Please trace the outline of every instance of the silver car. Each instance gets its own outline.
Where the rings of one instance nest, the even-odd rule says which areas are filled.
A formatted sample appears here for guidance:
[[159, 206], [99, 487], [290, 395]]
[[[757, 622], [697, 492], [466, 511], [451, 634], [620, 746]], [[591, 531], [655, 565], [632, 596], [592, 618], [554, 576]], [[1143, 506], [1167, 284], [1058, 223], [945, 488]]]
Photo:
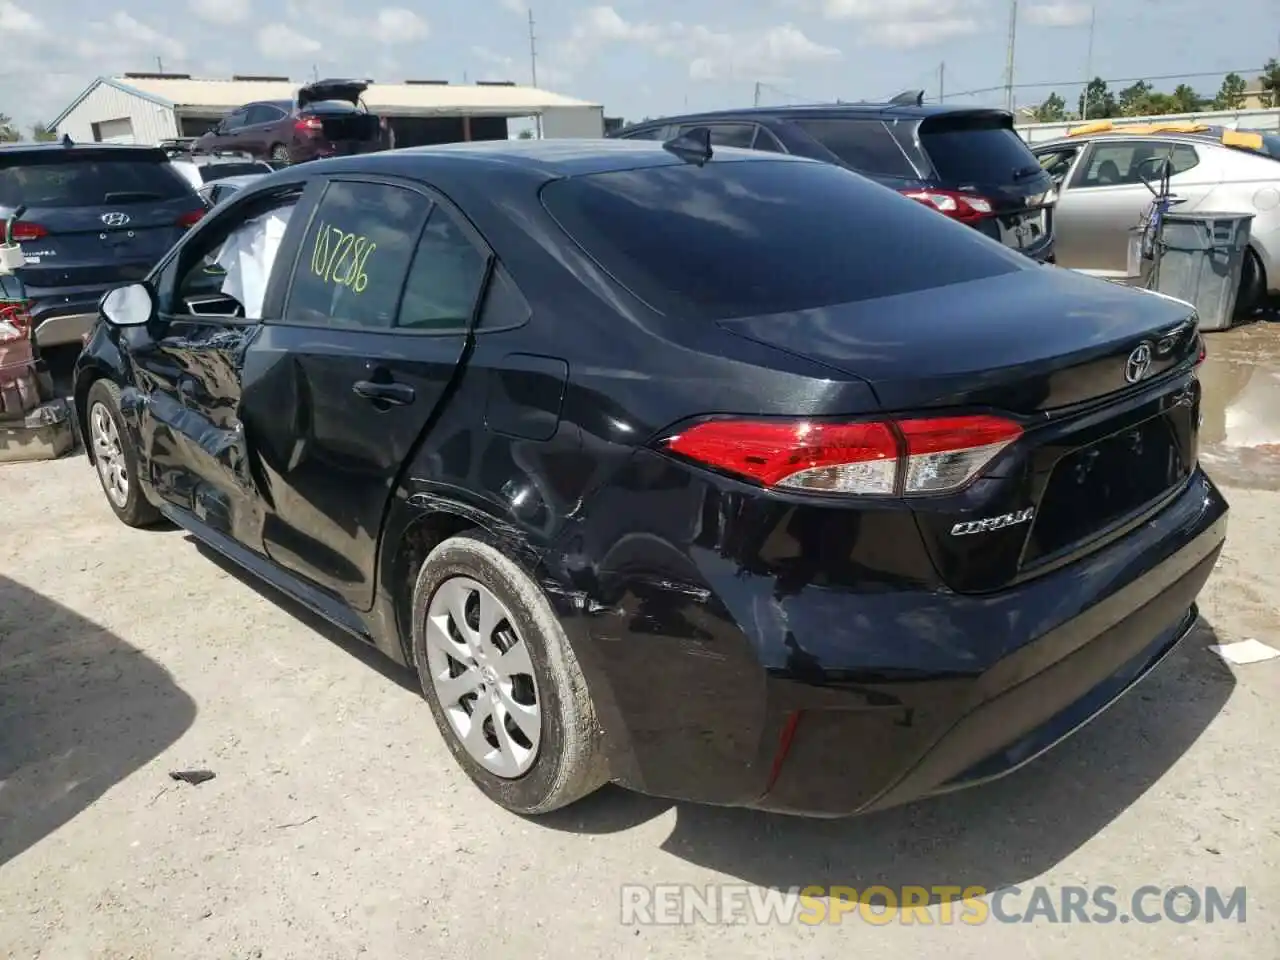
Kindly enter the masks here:
[[1058, 185], [1059, 193], [1054, 222], [1057, 265], [1108, 279], [1123, 279], [1128, 273], [1128, 230], [1137, 224], [1153, 197], [1143, 178], [1156, 182], [1161, 169], [1157, 158], [1166, 158], [1170, 164], [1170, 191], [1183, 201], [1174, 208], [1179, 212], [1212, 211], [1255, 213], [1237, 304], [1237, 317], [1252, 314], [1266, 296], [1280, 294], [1280, 136], [1191, 124], [1112, 126], [1105, 123], [1084, 125], [1075, 135], [1032, 145], [1033, 152]]
[[212, 208], [244, 187], [260, 178], [266, 173], [254, 173], [227, 177], [211, 181], [199, 188], [198, 193], [208, 207]]

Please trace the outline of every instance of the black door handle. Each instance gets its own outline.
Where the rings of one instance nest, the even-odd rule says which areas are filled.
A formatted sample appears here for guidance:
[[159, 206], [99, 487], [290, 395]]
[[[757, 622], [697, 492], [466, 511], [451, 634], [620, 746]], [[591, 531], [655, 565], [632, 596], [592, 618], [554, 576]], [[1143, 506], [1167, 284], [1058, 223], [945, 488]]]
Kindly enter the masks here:
[[385, 383], [362, 380], [354, 383], [353, 390], [357, 395], [374, 402], [392, 405], [407, 405], [413, 402], [416, 396], [415, 390], [409, 385], [398, 383]]

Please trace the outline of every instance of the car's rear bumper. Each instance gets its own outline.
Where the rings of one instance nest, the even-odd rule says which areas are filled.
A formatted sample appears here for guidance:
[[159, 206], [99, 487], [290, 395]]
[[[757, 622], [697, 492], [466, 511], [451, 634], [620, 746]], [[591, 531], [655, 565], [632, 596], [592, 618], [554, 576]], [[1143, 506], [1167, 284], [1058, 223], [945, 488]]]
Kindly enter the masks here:
[[28, 288], [27, 293], [32, 303], [31, 312], [37, 345], [47, 347], [82, 343], [85, 336], [91, 331], [99, 316], [99, 303], [102, 297], [114, 284], [62, 288]]
[[[1185, 637], [1195, 622], [1194, 600], [1210, 574], [1226, 537], [1228, 505], [1206, 475], [1198, 471], [1178, 497], [1145, 525], [1088, 558], [998, 594], [972, 595], [875, 589], [859, 594], [809, 587], [790, 594], [746, 571], [696, 582], [667, 583], [670, 625], [656, 626], [631, 603], [585, 617], [560, 607], [592, 688], [617, 781], [639, 790], [670, 797], [820, 816], [842, 816], [890, 806], [1007, 774], [1076, 730], [1136, 683]], [[733, 633], [720, 630], [712, 610], [716, 598], [735, 611]]]

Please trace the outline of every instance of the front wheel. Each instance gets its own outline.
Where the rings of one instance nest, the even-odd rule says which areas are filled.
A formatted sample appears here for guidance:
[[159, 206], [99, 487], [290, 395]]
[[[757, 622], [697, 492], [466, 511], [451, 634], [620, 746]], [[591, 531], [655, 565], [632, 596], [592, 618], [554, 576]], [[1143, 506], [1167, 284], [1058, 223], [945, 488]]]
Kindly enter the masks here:
[[413, 606], [413, 655], [419, 678], [436, 723], [456, 761], [484, 793], [506, 809], [519, 814], [540, 814], [561, 808], [593, 792], [608, 780], [596, 715], [580, 666], [559, 622], [539, 586], [494, 545], [478, 535], [452, 537], [436, 547], [423, 563], [415, 586]]
[[291, 161], [287, 147], [281, 144], [277, 144], [272, 147], [270, 151], [270, 159], [273, 164], [278, 164], [284, 166], [290, 165]]
[[156, 523], [161, 515], [146, 498], [139, 483], [138, 457], [125, 426], [120, 410], [120, 391], [117, 384], [102, 378], [92, 385], [87, 396], [88, 442], [92, 449], [95, 467], [110, 507], [121, 521], [132, 527], [143, 527]]

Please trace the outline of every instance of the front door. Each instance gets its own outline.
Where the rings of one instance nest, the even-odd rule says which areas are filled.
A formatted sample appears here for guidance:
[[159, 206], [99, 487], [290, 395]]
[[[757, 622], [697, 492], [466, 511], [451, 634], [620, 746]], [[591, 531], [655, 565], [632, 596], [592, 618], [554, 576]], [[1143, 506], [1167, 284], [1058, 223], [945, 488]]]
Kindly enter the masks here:
[[452, 383], [469, 344], [471, 325], [491, 257], [479, 237], [438, 197], [414, 183], [334, 177], [328, 185], [302, 241], [280, 320], [268, 323], [245, 355], [241, 415], [268, 506], [263, 531], [264, 548], [273, 561], [363, 610], [372, 606], [378, 537], [394, 485]]
[[318, 184], [308, 194], [306, 181], [299, 178], [212, 214], [171, 256], [156, 276], [159, 317], [146, 327], [126, 329], [138, 397], [124, 397], [125, 405], [136, 405], [141, 446], [150, 481], [162, 499], [219, 532], [260, 552], [263, 506], [243, 423], [241, 407], [242, 375], [248, 354], [263, 332], [263, 317], [278, 311], [285, 278], [277, 265], [293, 261], [287, 250], [296, 247]]
[[1201, 159], [1193, 145], [1156, 139], [1095, 140], [1075, 166], [1055, 212], [1057, 265], [1116, 280], [1128, 274], [1129, 230], [1137, 225], [1154, 198], [1143, 177], [1158, 185], [1160, 164], [1151, 158], [1166, 158], [1171, 167], [1170, 190], [1189, 201], [1178, 209], [1189, 209], [1205, 192], [1196, 171]]

